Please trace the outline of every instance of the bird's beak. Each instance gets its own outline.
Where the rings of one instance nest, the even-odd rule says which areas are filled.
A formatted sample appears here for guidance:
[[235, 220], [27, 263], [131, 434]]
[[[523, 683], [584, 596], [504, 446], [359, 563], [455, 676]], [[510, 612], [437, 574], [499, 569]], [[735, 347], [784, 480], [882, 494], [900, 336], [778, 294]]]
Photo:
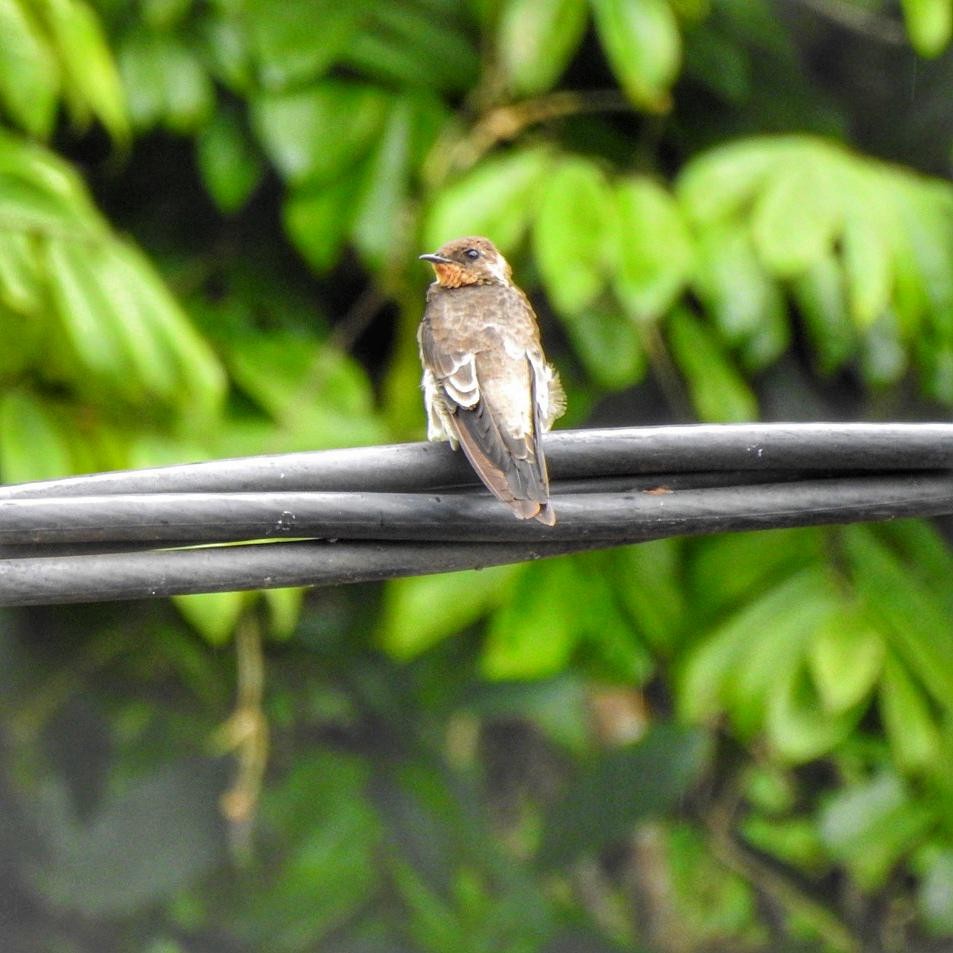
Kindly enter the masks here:
[[433, 264], [454, 264], [453, 260], [435, 253], [427, 253], [419, 256], [419, 260], [427, 261]]

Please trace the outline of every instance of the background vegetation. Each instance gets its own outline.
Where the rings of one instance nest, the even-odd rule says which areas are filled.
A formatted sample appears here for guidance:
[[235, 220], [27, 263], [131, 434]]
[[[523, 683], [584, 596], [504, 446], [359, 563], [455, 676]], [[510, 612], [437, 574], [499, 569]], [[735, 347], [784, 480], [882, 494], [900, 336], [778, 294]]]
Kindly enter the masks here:
[[[0, 472], [5, 481], [179, 460], [412, 439], [424, 434], [414, 333], [428, 276], [415, 255], [459, 234], [486, 233], [502, 247], [540, 310], [547, 347], [570, 391], [567, 425], [766, 419], [937, 419], [953, 406], [952, 2], [944, 0], [352, 0], [0, 0]], [[521, 567], [308, 593], [190, 597], [163, 604], [4, 611], [0, 646], [0, 948], [11, 953], [305, 953], [600, 953], [604, 951], [948, 950], [953, 939], [953, 558], [936, 525], [898, 524], [665, 542]]]

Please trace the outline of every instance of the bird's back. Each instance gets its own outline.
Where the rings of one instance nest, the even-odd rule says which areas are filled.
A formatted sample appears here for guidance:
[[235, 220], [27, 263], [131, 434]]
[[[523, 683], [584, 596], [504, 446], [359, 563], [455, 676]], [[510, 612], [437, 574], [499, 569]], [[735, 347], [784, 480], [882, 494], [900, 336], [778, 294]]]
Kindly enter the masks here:
[[487, 487], [524, 518], [533, 517], [551, 523], [547, 472], [538, 435], [551, 424], [553, 399], [562, 400], [557, 379], [543, 358], [535, 316], [525, 295], [514, 286], [494, 283], [449, 289], [434, 283], [430, 289], [420, 336], [421, 353], [440, 400], [444, 401], [445, 419]]

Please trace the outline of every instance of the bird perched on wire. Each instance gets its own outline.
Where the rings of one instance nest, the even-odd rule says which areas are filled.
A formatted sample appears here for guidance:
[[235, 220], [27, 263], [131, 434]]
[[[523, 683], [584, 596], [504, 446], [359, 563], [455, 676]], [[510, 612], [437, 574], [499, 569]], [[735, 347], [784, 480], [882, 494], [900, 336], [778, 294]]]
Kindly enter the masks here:
[[534, 518], [547, 525], [555, 525], [541, 436], [565, 410], [565, 396], [557, 374], [543, 355], [536, 316], [525, 294], [513, 283], [510, 266], [488, 238], [467, 236], [447, 243], [434, 252], [419, 257], [432, 265], [437, 279], [428, 288], [425, 313], [418, 332], [429, 440], [449, 440], [455, 450], [459, 444], [485, 486], [521, 519]]

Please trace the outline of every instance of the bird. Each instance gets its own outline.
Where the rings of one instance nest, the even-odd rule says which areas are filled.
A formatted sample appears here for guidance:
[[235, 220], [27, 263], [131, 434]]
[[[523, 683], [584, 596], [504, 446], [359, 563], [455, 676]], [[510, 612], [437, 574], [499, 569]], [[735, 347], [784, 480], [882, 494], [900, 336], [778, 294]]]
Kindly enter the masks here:
[[489, 239], [473, 235], [449, 241], [434, 252], [418, 256], [432, 265], [436, 278], [427, 291], [425, 311], [417, 333], [423, 371], [422, 386], [428, 421], [428, 438], [433, 441], [448, 440], [455, 451], [460, 446], [484, 485], [520, 519], [533, 519], [552, 527], [557, 519], [550, 499], [548, 474], [541, 436], [565, 410], [566, 399], [558, 374], [543, 354], [536, 315], [525, 293], [513, 282], [511, 267]]

